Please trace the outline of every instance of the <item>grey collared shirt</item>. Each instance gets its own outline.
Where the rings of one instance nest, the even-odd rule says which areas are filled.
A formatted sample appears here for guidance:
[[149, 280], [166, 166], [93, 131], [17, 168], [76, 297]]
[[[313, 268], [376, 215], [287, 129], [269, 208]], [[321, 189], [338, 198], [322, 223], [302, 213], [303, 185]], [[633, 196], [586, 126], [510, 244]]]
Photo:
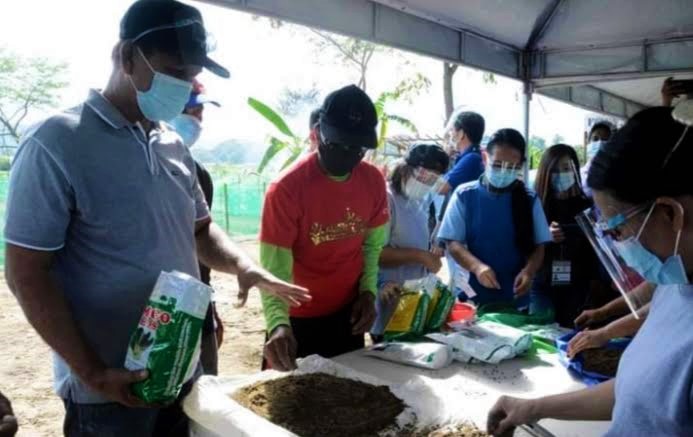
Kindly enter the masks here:
[[[147, 136], [140, 126], [129, 123], [100, 92], [92, 90], [85, 103], [47, 119], [29, 130], [23, 140], [12, 164], [6, 210], [5, 239], [7, 243], [25, 248], [56, 253], [52, 273], [64, 293], [76, 323], [88, 344], [109, 367], [123, 367], [128, 341], [160, 272], [175, 270], [199, 277], [195, 238], [195, 222], [210, 216], [197, 180], [194, 161], [177, 134], [162, 127], [153, 129]], [[60, 396], [78, 403], [100, 403], [106, 401], [78, 380], [63, 360], [55, 354], [55, 386]]]

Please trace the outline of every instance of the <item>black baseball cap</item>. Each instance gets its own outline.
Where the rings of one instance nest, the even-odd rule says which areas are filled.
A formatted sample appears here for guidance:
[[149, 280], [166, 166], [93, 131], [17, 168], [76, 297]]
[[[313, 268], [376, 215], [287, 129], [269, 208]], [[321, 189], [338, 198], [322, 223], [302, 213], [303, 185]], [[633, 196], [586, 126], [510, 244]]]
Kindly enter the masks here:
[[360, 147], [374, 149], [377, 145], [376, 127], [378, 122], [375, 106], [367, 94], [355, 85], [350, 85], [333, 92], [327, 96], [322, 106], [320, 117], [320, 133], [323, 140], [329, 143], [335, 143], [350, 147]]
[[413, 167], [421, 167], [441, 173], [447, 171], [449, 164], [449, 157], [442, 147], [431, 143], [415, 143], [409, 150], [405, 159], [406, 163]]
[[208, 53], [213, 48], [209, 41], [200, 12], [195, 8], [174, 0], [138, 0], [132, 4], [123, 17], [120, 26], [120, 40], [134, 40], [153, 39], [154, 46], [170, 53], [174, 52], [180, 54], [184, 63], [203, 67], [221, 77], [227, 78], [231, 75], [228, 70], [208, 57]]

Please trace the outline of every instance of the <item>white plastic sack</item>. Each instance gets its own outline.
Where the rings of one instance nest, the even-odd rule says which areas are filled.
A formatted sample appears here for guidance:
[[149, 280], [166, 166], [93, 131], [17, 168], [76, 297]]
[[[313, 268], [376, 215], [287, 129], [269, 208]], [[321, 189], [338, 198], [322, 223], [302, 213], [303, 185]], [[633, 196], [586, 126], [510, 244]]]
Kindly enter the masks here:
[[195, 383], [191, 392], [182, 402], [183, 410], [191, 420], [191, 437], [253, 437], [257, 436], [282, 437], [297, 437], [293, 433], [272, 423], [243, 407], [230, 397], [238, 390], [257, 382], [295, 375], [314, 373], [325, 373], [340, 377], [352, 379], [375, 385], [387, 385], [395, 396], [403, 400], [409, 406], [397, 419], [397, 424], [403, 427], [416, 422], [422, 426], [438, 423], [445, 424], [449, 422], [450, 415], [444, 403], [423, 397], [421, 393], [430, 392], [424, 379], [416, 378], [404, 385], [387, 384], [376, 378], [359, 372], [317, 355], [313, 355], [298, 361], [298, 370], [290, 373], [283, 373], [271, 370], [247, 376], [235, 377], [219, 377], [203, 376]]
[[448, 366], [452, 363], [453, 359], [452, 347], [446, 344], [434, 343], [414, 343], [393, 342], [378, 344], [367, 348], [364, 355], [373, 357], [393, 362], [427, 369], [438, 370]]
[[511, 359], [526, 352], [532, 346], [532, 336], [524, 331], [494, 322], [480, 322], [474, 325], [463, 328], [456, 332], [448, 334], [431, 333], [426, 336], [432, 340], [452, 346], [454, 359], [463, 362], [471, 362], [475, 360], [495, 365], [504, 360]]

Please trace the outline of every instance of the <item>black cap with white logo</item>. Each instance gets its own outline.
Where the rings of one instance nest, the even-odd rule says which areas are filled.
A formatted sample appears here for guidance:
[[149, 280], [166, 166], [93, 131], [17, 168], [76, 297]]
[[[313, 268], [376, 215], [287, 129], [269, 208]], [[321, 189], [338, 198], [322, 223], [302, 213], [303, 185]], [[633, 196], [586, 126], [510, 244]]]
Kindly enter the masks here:
[[213, 49], [204, 26], [203, 20], [199, 11], [195, 8], [174, 0], [138, 0], [131, 5], [121, 20], [120, 31], [120, 40], [131, 40], [135, 42], [147, 38], [154, 41], [154, 46], [167, 52], [180, 54], [184, 63], [203, 67], [217, 75], [226, 78], [230, 76], [229, 71], [208, 57], [208, 53]]
[[376, 127], [378, 122], [375, 106], [367, 94], [355, 85], [351, 85], [333, 92], [327, 96], [323, 104], [320, 119], [320, 133], [323, 140], [329, 143], [334, 143], [356, 148], [360, 147], [374, 149], [377, 145]]

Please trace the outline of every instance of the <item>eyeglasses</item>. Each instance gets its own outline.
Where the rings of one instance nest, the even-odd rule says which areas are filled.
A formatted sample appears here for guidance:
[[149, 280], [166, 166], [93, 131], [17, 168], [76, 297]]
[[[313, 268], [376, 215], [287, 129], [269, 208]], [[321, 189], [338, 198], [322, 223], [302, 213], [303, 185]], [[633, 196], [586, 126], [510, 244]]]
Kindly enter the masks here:
[[651, 203], [648, 203], [635, 206], [606, 220], [602, 219], [597, 222], [596, 225], [598, 229], [602, 234], [610, 237], [616, 240], [620, 240], [622, 236], [622, 228], [631, 219], [647, 211], [652, 207]]

